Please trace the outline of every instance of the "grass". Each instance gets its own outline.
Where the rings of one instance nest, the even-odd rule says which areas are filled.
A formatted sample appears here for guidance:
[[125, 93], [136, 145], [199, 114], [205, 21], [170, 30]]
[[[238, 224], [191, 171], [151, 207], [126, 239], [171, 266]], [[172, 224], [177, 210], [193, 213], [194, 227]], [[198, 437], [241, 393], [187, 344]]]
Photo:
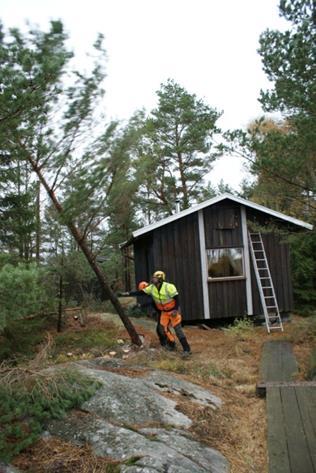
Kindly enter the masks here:
[[[175, 398], [180, 410], [192, 417], [193, 425], [191, 431], [197, 439], [221, 451], [230, 462], [232, 473], [254, 473], [266, 471], [266, 420], [265, 401], [256, 397], [255, 390], [263, 342], [273, 339], [286, 339], [292, 342], [300, 367], [303, 367], [301, 374], [302, 380], [315, 375], [316, 351], [316, 318], [293, 316], [292, 321], [285, 324], [285, 331], [268, 335], [264, 327], [254, 327], [251, 321], [244, 319], [237, 321], [225, 330], [212, 329], [207, 331], [186, 327], [185, 331], [192, 349], [193, 356], [185, 360], [181, 358], [181, 348], [178, 343], [178, 352], [172, 353], [160, 349], [153, 325], [140, 325], [139, 330], [144, 333], [148, 349], [131, 351], [122, 368], [117, 368], [118, 372], [130, 376], [140, 376], [134, 367], [139, 365], [154, 369], [162, 369], [205, 387], [223, 400], [223, 407], [218, 412], [206, 407], [199, 407], [186, 400], [182, 402], [178, 395]], [[129, 339], [121, 325], [115, 323], [117, 316], [109, 317], [101, 313], [99, 318], [90, 316], [86, 327], [82, 327], [70, 317], [62, 333], [53, 332], [49, 363], [69, 361], [68, 352], [72, 352], [74, 357], [91, 357], [98, 356], [116, 345], [119, 338]], [[79, 450], [74, 445], [70, 451], [65, 442], [56, 447], [58, 453], [50, 458], [48, 446], [45, 459], [41, 457], [41, 448], [36, 449], [36, 454], [28, 456], [29, 466], [29, 473], [39, 473], [43, 471], [62, 471], [66, 473], [72, 471], [117, 473], [121, 467], [110, 459], [96, 459], [88, 448]], [[19, 462], [33, 446], [17, 457]], [[45, 470], [44, 461], [52, 470]], [[61, 466], [54, 464], [57, 456]], [[50, 449], [55, 448], [52, 442]]]
[[166, 352], [162, 350], [160, 353], [156, 353], [153, 359], [148, 358], [148, 353], [140, 353], [137, 357], [137, 363], [152, 369], [156, 369], [168, 371], [174, 373], [186, 375], [203, 382], [207, 382], [211, 380], [231, 378], [232, 374], [232, 370], [227, 367], [219, 367], [214, 361], [204, 360], [202, 363], [200, 359], [196, 359], [194, 356], [190, 359], [183, 360], [179, 352]]
[[[0, 366], [1, 385], [0, 390], [0, 459], [7, 461], [36, 442], [48, 419], [53, 418], [59, 418], [65, 415], [66, 411], [79, 406], [93, 394], [100, 384], [76, 371], [47, 371], [42, 369], [50, 365], [64, 361], [69, 361], [69, 356], [72, 352], [71, 359], [88, 356], [93, 357], [101, 355], [117, 344], [120, 328], [117, 324], [94, 317], [89, 317], [87, 327], [81, 327], [78, 321], [68, 315], [61, 333], [57, 333], [55, 320], [50, 320], [46, 318], [38, 318], [16, 321], [10, 324], [10, 331], [6, 331], [5, 336], [0, 337], [0, 359], [6, 359], [6, 363]], [[113, 473], [119, 471], [117, 465], [109, 460], [105, 467], [100, 464], [94, 471]], [[92, 471], [80, 466], [76, 471]], [[62, 471], [74, 471], [65, 467]], [[31, 467], [31, 472], [36, 471]], [[43, 471], [40, 466], [38, 471]]]
[[245, 318], [241, 318], [243, 319], [236, 319], [233, 324], [229, 325], [228, 328], [225, 329], [228, 334], [238, 337], [240, 339], [246, 339], [253, 336], [255, 332], [254, 329], [253, 321], [249, 319]]
[[113, 327], [102, 330], [99, 328], [88, 328], [83, 331], [68, 332], [57, 334], [54, 340], [55, 344], [54, 355], [56, 356], [65, 351], [65, 346], [68, 352], [81, 353], [92, 350], [96, 356], [102, 353], [113, 346], [116, 342], [117, 330]]
[[51, 352], [51, 361], [63, 362], [70, 360], [66, 353], [71, 353], [75, 357], [79, 357], [83, 354], [89, 353], [90, 356], [100, 356], [115, 345], [119, 335], [120, 327], [113, 322], [100, 319], [96, 317], [89, 317], [86, 327], [81, 327], [78, 321], [69, 316], [61, 333], [57, 333], [56, 328], [56, 321], [46, 317], [15, 321], [11, 323], [9, 328], [4, 335], [0, 336], [0, 362], [10, 360], [15, 364], [20, 363], [28, 359], [32, 359], [37, 353], [39, 348], [44, 341], [48, 333], [52, 336], [53, 340]]
[[10, 368], [3, 365], [0, 370], [2, 381], [0, 388], [0, 459], [7, 461], [37, 440], [47, 421], [52, 418], [60, 418], [64, 416], [67, 410], [79, 406], [93, 395], [101, 384], [75, 370], [67, 370], [50, 372], [34, 371], [31, 367], [17, 368]]
[[316, 348], [312, 350], [310, 357], [310, 367], [308, 371], [308, 378], [312, 380], [315, 379], [316, 379]]
[[302, 343], [306, 343], [306, 341], [310, 342], [316, 345], [316, 314], [308, 317], [300, 317], [297, 321], [295, 325], [295, 330], [290, 330], [289, 339], [292, 343], [298, 344]]
[[87, 445], [79, 446], [75, 444], [53, 437], [40, 440], [24, 451], [12, 464], [26, 473], [60, 472], [65, 473], [72, 473], [76, 472], [85, 473], [119, 473], [121, 470], [120, 463], [107, 458], [96, 456], [91, 447]]

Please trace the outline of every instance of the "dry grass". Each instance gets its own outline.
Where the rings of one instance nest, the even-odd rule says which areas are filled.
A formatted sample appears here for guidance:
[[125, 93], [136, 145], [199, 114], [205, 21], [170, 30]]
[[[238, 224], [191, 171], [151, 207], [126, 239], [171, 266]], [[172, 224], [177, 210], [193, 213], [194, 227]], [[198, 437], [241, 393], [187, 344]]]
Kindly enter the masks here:
[[96, 456], [89, 445], [81, 446], [76, 446], [69, 442], [63, 441], [57, 438], [51, 437], [37, 442], [31, 447], [30, 447], [13, 462], [15, 466], [23, 471], [31, 473], [72, 473], [76, 472], [85, 473], [117, 473], [120, 471], [118, 467], [119, 463], [109, 459]]
[[[204, 330], [194, 327], [185, 327], [184, 330], [191, 345], [193, 354], [190, 359], [182, 359], [179, 352], [172, 353], [161, 350], [154, 329], [144, 328], [138, 320], [133, 321], [138, 332], [145, 336], [145, 348], [131, 350], [122, 368], [115, 369], [125, 375], [138, 377], [145, 372], [134, 367], [140, 365], [144, 367], [167, 370], [178, 376], [201, 385], [222, 399], [223, 407], [217, 411], [204, 407], [199, 407], [187, 401], [179, 401], [179, 396], [174, 398], [178, 403], [178, 408], [192, 418], [193, 424], [190, 430], [195, 438], [220, 451], [231, 463], [231, 473], [267, 473], [266, 418], [265, 401], [257, 397], [255, 393], [256, 384], [259, 380], [259, 371], [262, 347], [263, 343], [268, 340], [286, 339], [292, 342], [300, 368], [299, 378], [305, 378], [308, 372], [310, 356], [316, 340], [315, 319], [306, 319], [294, 316], [292, 322], [286, 324], [284, 333], [267, 334], [265, 327], [248, 327], [229, 330]], [[67, 458], [68, 444], [55, 440], [61, 460], [67, 463], [60, 469], [45, 469], [42, 462], [37, 470], [36, 462], [43, 461], [40, 447], [29, 454], [28, 461], [33, 458], [35, 467], [30, 467], [29, 471], [49, 473], [75, 471], [86, 473], [103, 471], [108, 472], [116, 470], [102, 469], [104, 460], [104, 468], [117, 468], [105, 459], [93, 460], [91, 450], [86, 446], [76, 450], [71, 446], [75, 456], [74, 461], [83, 461], [83, 465], [72, 463], [72, 470], [68, 469]], [[115, 337], [129, 341], [128, 335], [120, 324], [113, 329], [113, 324], [96, 317], [88, 320], [88, 327], [92, 326], [98, 330], [112, 331]], [[85, 333], [87, 327], [82, 327], [70, 320], [68, 329]], [[102, 463], [93, 466], [98, 460]]]
[[[285, 339], [291, 341], [300, 366], [300, 377], [305, 378], [308, 372], [310, 355], [316, 339], [315, 328], [315, 320], [295, 316], [291, 323], [285, 324], [285, 331], [271, 334], [267, 334], [265, 327], [247, 327], [243, 330], [236, 329], [230, 330], [202, 330], [195, 327], [184, 327], [193, 352], [192, 358], [183, 360], [179, 354], [166, 352], [161, 349], [136, 353], [126, 361], [132, 365], [138, 364], [153, 368], [164, 369], [190, 381], [197, 383], [209, 389], [223, 400], [223, 407], [217, 411], [207, 408], [200, 408], [189, 402], [180, 402], [179, 409], [191, 417], [193, 421], [192, 432], [196, 438], [217, 449], [228, 459], [231, 465], [231, 473], [267, 473], [266, 416], [265, 401], [256, 396], [256, 384], [259, 380], [259, 371], [262, 347], [264, 342], [270, 340]], [[158, 348], [158, 343], [153, 334], [149, 334], [151, 347]], [[179, 397], [174, 399], [179, 403]]]

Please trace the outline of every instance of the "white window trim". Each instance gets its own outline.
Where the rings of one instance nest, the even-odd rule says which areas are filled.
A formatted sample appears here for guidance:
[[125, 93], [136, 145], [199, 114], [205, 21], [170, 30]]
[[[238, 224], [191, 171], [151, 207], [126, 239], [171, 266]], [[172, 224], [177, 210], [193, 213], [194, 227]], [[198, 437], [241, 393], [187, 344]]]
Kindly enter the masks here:
[[198, 210], [198, 224], [199, 232], [200, 252], [201, 271], [202, 279], [202, 290], [203, 298], [204, 318], [206, 319], [210, 319], [210, 306], [209, 302], [208, 281], [207, 258], [206, 254], [205, 233], [204, 223], [203, 210]]
[[248, 233], [247, 224], [246, 207], [242, 204], [240, 208], [241, 210], [241, 218], [242, 234], [244, 250], [244, 262], [245, 266], [246, 286], [246, 297], [247, 311], [247, 315], [253, 315], [253, 308], [252, 287], [251, 278], [250, 255], [249, 248]]
[[246, 280], [246, 276], [244, 275], [240, 276], [220, 277], [213, 277], [215, 278], [208, 277], [208, 282], [216, 282], [240, 280]]

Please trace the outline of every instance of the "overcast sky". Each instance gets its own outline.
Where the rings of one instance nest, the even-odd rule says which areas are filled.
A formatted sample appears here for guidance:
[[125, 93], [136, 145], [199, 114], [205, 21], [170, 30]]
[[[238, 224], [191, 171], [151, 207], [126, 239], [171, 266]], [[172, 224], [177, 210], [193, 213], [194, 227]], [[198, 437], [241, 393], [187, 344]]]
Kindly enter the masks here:
[[[90, 50], [98, 32], [104, 33], [108, 58], [105, 105], [108, 118], [127, 119], [137, 109], [144, 107], [149, 111], [156, 106], [156, 92], [162, 83], [171, 77], [190, 93], [194, 93], [211, 106], [223, 111], [223, 115], [218, 123], [223, 129], [243, 127], [263, 113], [258, 100], [260, 89], [267, 89], [270, 85], [262, 69], [261, 59], [257, 52], [259, 35], [267, 29], [284, 29], [287, 23], [278, 16], [278, 0], [0, 0], [0, 15], [5, 27], [24, 25], [26, 20], [43, 28], [47, 28], [50, 19], [62, 19], [69, 35], [71, 46], [84, 61], [84, 54]], [[222, 179], [236, 188], [245, 174], [238, 158], [223, 158], [216, 165], [210, 176], [212, 182], [217, 183]]]

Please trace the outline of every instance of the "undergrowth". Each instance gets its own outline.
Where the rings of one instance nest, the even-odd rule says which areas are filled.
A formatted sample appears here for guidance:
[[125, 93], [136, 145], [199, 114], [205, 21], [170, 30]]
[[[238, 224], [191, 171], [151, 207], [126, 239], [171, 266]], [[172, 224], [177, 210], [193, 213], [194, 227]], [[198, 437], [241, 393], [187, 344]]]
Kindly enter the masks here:
[[139, 357], [138, 362], [151, 368], [168, 371], [179, 374], [186, 374], [202, 381], [208, 381], [213, 378], [222, 379], [231, 378], [232, 372], [227, 368], [220, 368], [212, 361], [207, 361], [203, 363], [199, 360], [195, 360], [194, 357], [189, 360], [184, 360], [179, 357], [179, 354], [162, 353], [158, 359], [151, 360], [149, 359]]
[[37, 440], [47, 421], [53, 418], [62, 418], [69, 409], [79, 406], [93, 395], [99, 387], [100, 383], [74, 370], [65, 370], [56, 372], [40, 371], [33, 371], [28, 368], [8, 368], [2, 364], [0, 371], [2, 382], [0, 388], [0, 459], [8, 462], [14, 456]]
[[54, 341], [54, 348], [53, 355], [56, 356], [66, 350], [76, 353], [80, 353], [92, 350], [95, 355], [101, 355], [102, 353], [116, 344], [116, 340], [118, 336], [118, 329], [113, 325], [105, 328], [99, 327], [88, 327], [84, 330], [80, 331], [69, 331], [62, 333], [56, 335]]
[[308, 374], [308, 378], [313, 380], [314, 378], [316, 381], [316, 348], [314, 348], [311, 354], [310, 359], [310, 368]]
[[249, 338], [250, 336], [254, 336], [254, 328], [253, 321], [247, 318], [243, 318], [241, 319], [236, 319], [233, 324], [229, 325], [228, 328], [224, 329], [228, 334], [235, 336], [237, 336], [242, 339], [245, 338]]
[[33, 357], [37, 350], [37, 346], [44, 340], [47, 329], [52, 326], [52, 321], [47, 317], [37, 317], [37, 318], [26, 320], [23, 319], [12, 321], [0, 337], [0, 361], [8, 360], [10, 358], [18, 359], [19, 358], [28, 358]]

